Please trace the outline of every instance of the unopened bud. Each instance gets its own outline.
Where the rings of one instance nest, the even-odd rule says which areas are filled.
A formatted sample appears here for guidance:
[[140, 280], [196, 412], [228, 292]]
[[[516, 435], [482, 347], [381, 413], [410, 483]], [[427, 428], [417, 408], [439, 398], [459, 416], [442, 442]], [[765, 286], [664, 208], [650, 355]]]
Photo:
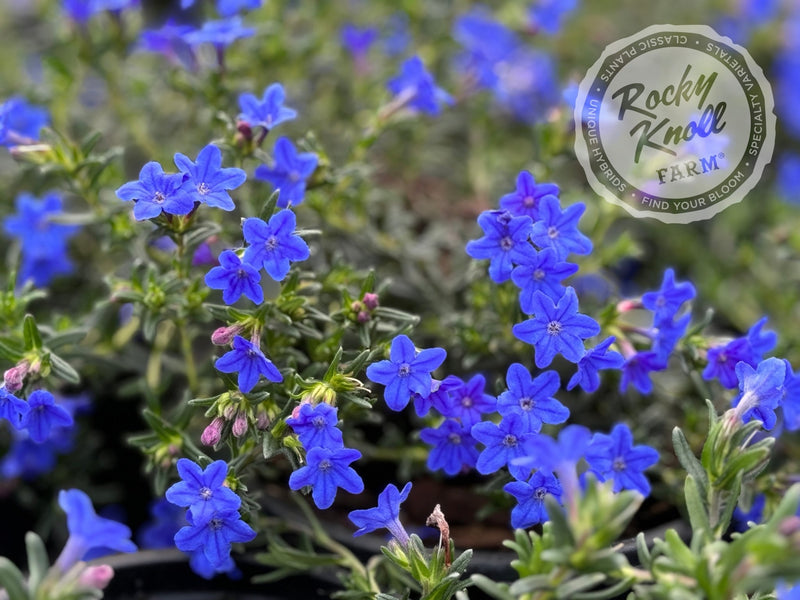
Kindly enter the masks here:
[[368, 322], [371, 318], [371, 316], [369, 312], [365, 311], [360, 311], [357, 316], [357, 321], [362, 324]]
[[252, 129], [249, 123], [245, 121], [239, 120], [236, 125], [238, 133], [244, 141], [252, 141], [253, 137]]
[[214, 446], [219, 443], [221, 436], [221, 431], [226, 421], [221, 417], [215, 417], [212, 421], [204, 430], [201, 436], [201, 444], [208, 446]]
[[376, 309], [379, 305], [379, 298], [377, 294], [369, 292], [364, 294], [362, 301], [367, 308], [371, 311]]
[[243, 329], [241, 325], [234, 325], [230, 326], [217, 328], [211, 335], [211, 340], [212, 344], [222, 346], [231, 344], [235, 336], [239, 334]]
[[783, 536], [790, 537], [800, 533], [800, 516], [792, 515], [782, 520], [779, 525], [778, 530]]
[[88, 566], [81, 574], [78, 581], [81, 587], [102, 590], [106, 588], [114, 575], [114, 571], [112, 567], [108, 565], [100, 565], [96, 566]]
[[259, 409], [256, 415], [256, 425], [257, 429], [262, 430], [266, 430], [270, 424], [270, 420], [268, 415], [266, 411], [262, 409]]
[[23, 386], [24, 380], [30, 369], [30, 363], [24, 360], [4, 372], [3, 378], [4, 380], [4, 385], [7, 391], [12, 394], [20, 390]]
[[235, 437], [241, 437], [247, 432], [248, 426], [248, 421], [245, 412], [239, 411], [236, 416], [232, 428], [232, 432]]
[[356, 313], [360, 312], [364, 310], [364, 305], [359, 301], [353, 301], [350, 306], [351, 310]]

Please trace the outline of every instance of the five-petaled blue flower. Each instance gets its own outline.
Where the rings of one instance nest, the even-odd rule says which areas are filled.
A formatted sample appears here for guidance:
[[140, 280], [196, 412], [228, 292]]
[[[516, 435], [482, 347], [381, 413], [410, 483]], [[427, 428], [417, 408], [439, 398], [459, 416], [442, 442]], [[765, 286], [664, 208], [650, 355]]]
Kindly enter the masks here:
[[387, 82], [388, 89], [405, 105], [422, 112], [433, 115], [439, 115], [441, 103], [452, 104], [454, 99], [444, 90], [437, 86], [431, 74], [426, 70], [422, 61], [417, 55], [409, 58], [402, 64], [400, 74]]
[[430, 451], [427, 462], [428, 469], [432, 471], [443, 469], [446, 474], [453, 476], [465, 469], [474, 467], [477, 461], [478, 453], [475, 440], [470, 433], [470, 429], [465, 427], [460, 423], [452, 419], [447, 419], [441, 423], [438, 428], [426, 428], [420, 431], [420, 438], [425, 442], [434, 446]]
[[359, 529], [355, 532], [354, 536], [362, 535], [380, 529], [387, 529], [401, 546], [405, 547], [409, 541], [409, 535], [399, 520], [400, 504], [407, 499], [412, 486], [409, 481], [401, 491], [393, 484], [388, 484], [378, 498], [378, 506], [370, 509], [356, 510], [350, 512], [348, 517]]
[[41, 129], [49, 124], [49, 115], [46, 109], [28, 103], [23, 97], [13, 97], [0, 104], [0, 146], [9, 147], [24, 144], [29, 144], [39, 139]]
[[557, 303], [541, 292], [535, 292], [532, 304], [534, 317], [513, 326], [512, 331], [517, 338], [535, 347], [535, 364], [539, 369], [549, 366], [557, 353], [561, 353], [569, 362], [577, 363], [585, 353], [583, 340], [598, 334], [600, 330], [599, 324], [589, 316], [578, 313], [578, 299], [573, 287], [568, 287], [563, 296]]
[[159, 216], [163, 212], [174, 215], [186, 215], [194, 209], [194, 199], [188, 187], [184, 185], [184, 173], [166, 174], [159, 163], [152, 161], [144, 165], [140, 172], [138, 181], [128, 182], [116, 190], [117, 197], [124, 201], [135, 201], [133, 213], [136, 220], [145, 220]]
[[653, 385], [649, 376], [650, 372], [664, 370], [667, 365], [663, 358], [655, 351], [650, 350], [637, 352], [626, 359], [621, 368], [620, 391], [624, 392], [628, 387], [632, 383], [637, 390], [643, 394], [649, 394], [652, 390]]
[[200, 29], [188, 31], [183, 37], [187, 44], [194, 46], [206, 43], [212, 44], [216, 48], [221, 51], [234, 42], [239, 39], [249, 37], [255, 34], [256, 30], [253, 28], [244, 26], [241, 17], [236, 16], [228, 18], [212, 21], [206, 21]]
[[530, 467], [522, 466], [511, 461], [531, 454], [532, 448], [530, 442], [536, 434], [530, 430], [522, 416], [518, 413], [513, 412], [506, 415], [499, 424], [489, 421], [474, 424], [471, 429], [471, 436], [485, 446], [478, 457], [476, 464], [476, 470], [482, 474], [493, 474], [506, 465], [514, 477], [518, 479], [526, 479], [530, 473]]
[[620, 353], [608, 349], [615, 340], [615, 336], [610, 336], [587, 351], [577, 364], [577, 370], [567, 384], [567, 390], [571, 390], [578, 385], [585, 391], [591, 393], [598, 389], [600, 382], [598, 371], [605, 369], [620, 369], [625, 361]]
[[26, 429], [34, 442], [41, 443], [47, 440], [52, 429], [56, 427], [71, 427], [74, 422], [72, 415], [64, 408], [56, 404], [53, 395], [48, 391], [40, 389], [32, 392], [28, 398], [28, 410], [22, 416], [20, 428]]
[[614, 426], [610, 435], [595, 433], [585, 453], [585, 457], [591, 471], [597, 476], [600, 481], [613, 480], [613, 491], [618, 492], [624, 489], [635, 489], [646, 497], [650, 492], [650, 484], [642, 472], [659, 461], [659, 454], [654, 448], [644, 445], [633, 446], [633, 436], [628, 426], [620, 423]]
[[763, 424], [764, 429], [771, 430], [776, 422], [776, 415], [774, 411], [784, 398], [784, 383], [786, 376], [786, 364], [782, 360], [772, 357], [760, 362], [756, 369], [744, 362], [739, 362], [736, 366], [736, 374], [738, 379], [740, 393], [732, 402], [736, 416], [746, 422], [754, 418], [760, 420]]
[[209, 288], [223, 290], [223, 300], [226, 304], [230, 305], [238, 301], [242, 294], [257, 304], [262, 304], [264, 297], [262, 288], [260, 284], [261, 275], [258, 269], [247, 262], [241, 260], [237, 253], [231, 250], [225, 250], [219, 254], [219, 265], [211, 269], [206, 275], [204, 281]]
[[337, 408], [323, 402], [315, 405], [304, 403], [300, 405], [297, 415], [286, 419], [286, 423], [291, 426], [305, 448], [324, 447], [333, 450], [344, 447], [342, 433], [337, 427], [338, 421]]
[[510, 212], [493, 210], [483, 212], [478, 218], [478, 223], [484, 232], [484, 237], [469, 241], [466, 246], [466, 253], [473, 258], [480, 259], [490, 259], [489, 274], [494, 283], [502, 283], [511, 277], [513, 267], [515, 263], [521, 263], [524, 259], [524, 253], [523, 246], [528, 245], [528, 241], [532, 228], [532, 219], [526, 215], [515, 217]]
[[569, 417], [569, 409], [552, 396], [560, 387], [560, 379], [556, 371], [546, 371], [540, 374], [534, 379], [526, 367], [519, 363], [513, 363], [507, 370], [506, 381], [508, 390], [500, 394], [497, 399], [497, 411], [504, 417], [511, 414], [519, 414], [528, 432], [540, 432], [543, 423], [556, 424], [562, 423]]
[[377, 39], [379, 34], [377, 28], [373, 27], [358, 27], [347, 22], [340, 30], [340, 39], [343, 46], [353, 57], [357, 65], [363, 65], [370, 48]]
[[177, 461], [177, 469], [182, 481], [177, 482], [167, 489], [165, 496], [168, 501], [178, 506], [187, 507], [191, 512], [195, 525], [204, 525], [209, 521], [216, 512], [237, 511], [241, 504], [241, 498], [229, 488], [224, 485], [228, 469], [226, 462], [222, 460], [218, 460], [211, 463], [204, 469], [189, 459], [182, 458]]
[[386, 386], [384, 397], [388, 407], [393, 410], [399, 411], [405, 408], [414, 393], [427, 397], [431, 394], [432, 379], [431, 373], [440, 366], [446, 357], [446, 351], [441, 348], [422, 349], [418, 354], [413, 343], [406, 335], [401, 335], [395, 337], [392, 341], [390, 349], [390, 358], [369, 365], [366, 371], [367, 377], [372, 381]]
[[312, 497], [317, 507], [321, 509], [327, 509], [333, 504], [337, 491], [340, 487], [346, 491], [355, 494], [361, 493], [364, 488], [363, 481], [353, 468], [348, 465], [362, 456], [358, 450], [347, 448], [332, 449], [320, 447], [309, 449], [306, 455], [307, 464], [291, 474], [289, 480], [289, 487], [293, 490], [298, 490], [306, 486], [312, 486]]
[[240, 336], [236, 335], [232, 343], [232, 349], [217, 360], [214, 365], [216, 369], [224, 373], [238, 372], [238, 385], [243, 394], [251, 391], [262, 375], [272, 382], [277, 383], [283, 381], [283, 376], [271, 361], [267, 359], [261, 350], [251, 342]]
[[175, 154], [174, 161], [180, 172], [186, 174], [185, 183], [194, 190], [193, 197], [195, 201], [228, 211], [232, 210], [235, 206], [228, 192], [242, 185], [246, 179], [246, 173], [240, 168], [222, 168], [222, 155], [220, 149], [211, 143], [202, 149], [198, 155], [196, 162], [191, 161], [188, 157], [180, 153]]
[[246, 122], [252, 128], [261, 127], [268, 131], [283, 122], [293, 119], [297, 116], [297, 112], [293, 109], [283, 106], [285, 99], [284, 87], [279, 83], [273, 83], [264, 90], [261, 100], [251, 93], [244, 93], [239, 96], [239, 105], [242, 112], [238, 116], [239, 120]]
[[484, 375], [476, 374], [467, 382], [462, 381], [460, 385], [451, 387], [442, 399], [442, 404], [436, 408], [445, 416], [458, 419], [466, 427], [470, 427], [474, 424], [480, 422], [483, 414], [494, 412], [496, 408], [496, 398], [485, 392], [486, 381]]
[[673, 269], [669, 268], [665, 270], [660, 290], [649, 292], [642, 295], [642, 303], [645, 308], [654, 312], [656, 320], [665, 319], [672, 319], [683, 304], [683, 303], [692, 299], [696, 296], [696, 291], [691, 282], [686, 282], [676, 283]]
[[517, 499], [518, 504], [511, 511], [511, 523], [513, 528], [527, 528], [539, 523], [547, 521], [548, 517], [544, 502], [546, 497], [550, 495], [560, 501], [562, 492], [560, 484], [553, 474], [539, 470], [527, 481], [515, 481], [507, 484], [502, 488]]
[[290, 269], [290, 262], [306, 260], [310, 254], [309, 247], [303, 239], [295, 233], [296, 225], [296, 217], [291, 210], [285, 209], [277, 212], [266, 222], [258, 218], [252, 217], [245, 220], [243, 226], [243, 233], [245, 241], [250, 245], [245, 249], [244, 260], [258, 268], [264, 268], [268, 275], [276, 281], [281, 281], [288, 273]]
[[538, 206], [541, 199], [546, 195], [559, 196], [559, 187], [554, 183], [541, 183], [537, 184], [532, 174], [527, 171], [521, 171], [516, 180], [516, 190], [501, 197], [499, 203], [501, 209], [506, 210], [517, 216], [527, 215], [534, 221], [538, 220], [539, 216]]
[[535, 292], [540, 291], [555, 301], [559, 300], [563, 295], [566, 288], [561, 284], [562, 280], [576, 273], [579, 269], [578, 265], [558, 260], [555, 252], [551, 247], [538, 251], [529, 244], [524, 244], [519, 247], [520, 253], [515, 257], [518, 264], [512, 269], [511, 278], [515, 285], [520, 288], [519, 298], [521, 310], [528, 315], [533, 313], [533, 299]]
[[79, 489], [60, 490], [58, 501], [61, 508], [66, 512], [69, 537], [61, 553], [55, 563], [63, 574], [79, 561], [93, 548], [107, 548], [120, 552], [135, 552], [138, 547], [130, 540], [131, 530], [125, 525], [113, 520], [97, 516], [88, 496]]
[[583, 255], [588, 254], [592, 251], [592, 243], [590, 239], [578, 230], [578, 222], [585, 210], [585, 204], [580, 202], [571, 205], [562, 211], [557, 197], [551, 195], [543, 197], [539, 204], [539, 220], [534, 222], [531, 234], [531, 240], [540, 248], [550, 247], [554, 250], [558, 259], [563, 260], [571, 253]]
[[274, 188], [280, 190], [277, 205], [284, 208], [290, 204], [297, 205], [303, 202], [305, 194], [307, 181], [316, 168], [318, 161], [317, 155], [313, 153], [298, 153], [290, 140], [285, 137], [281, 137], [276, 140], [273, 152], [274, 162], [272, 166], [261, 165], [256, 168], [254, 174], [257, 179], [267, 181], [272, 184]]
[[18, 398], [6, 390], [5, 387], [0, 387], [0, 417], [9, 421], [14, 429], [20, 430], [21, 426], [21, 418], [29, 411], [29, 406], [27, 402]]
[[195, 522], [194, 516], [191, 510], [187, 511], [186, 517], [189, 524], [178, 531], [174, 538], [176, 547], [185, 552], [201, 551], [210, 564], [218, 571], [229, 567], [230, 551], [231, 544], [235, 542], [248, 542], [255, 538], [256, 533], [248, 524], [242, 521], [238, 510], [230, 509], [214, 513], [207, 522]]

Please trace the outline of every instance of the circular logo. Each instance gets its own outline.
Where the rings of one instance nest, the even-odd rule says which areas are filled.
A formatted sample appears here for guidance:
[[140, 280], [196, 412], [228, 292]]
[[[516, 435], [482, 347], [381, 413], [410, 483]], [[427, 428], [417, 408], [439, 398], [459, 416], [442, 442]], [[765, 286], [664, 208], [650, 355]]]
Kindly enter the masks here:
[[594, 191], [638, 217], [653, 217], [667, 223], [685, 223], [708, 218], [740, 200], [754, 187], [771, 158], [775, 139], [774, 103], [771, 89], [762, 72], [745, 49], [706, 26], [656, 25], [609, 45], [581, 83], [574, 111], [576, 126], [575, 150]]

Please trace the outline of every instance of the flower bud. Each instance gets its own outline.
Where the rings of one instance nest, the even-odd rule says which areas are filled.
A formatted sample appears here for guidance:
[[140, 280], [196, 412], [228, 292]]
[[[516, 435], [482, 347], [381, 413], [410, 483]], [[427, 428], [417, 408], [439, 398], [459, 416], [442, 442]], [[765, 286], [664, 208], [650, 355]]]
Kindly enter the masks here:
[[241, 411], [236, 414], [232, 428], [232, 432], [235, 437], [241, 437], [247, 432], [248, 426], [248, 421], [245, 412]]
[[376, 309], [379, 305], [379, 301], [378, 294], [369, 292], [365, 293], [362, 299], [363, 304], [371, 311]]
[[368, 322], [371, 318], [371, 316], [369, 312], [365, 311], [360, 311], [357, 315], [357, 321], [362, 324]]
[[208, 446], [213, 446], [219, 443], [221, 436], [221, 431], [226, 421], [221, 417], [215, 417], [212, 421], [204, 430], [201, 436], [201, 444]]
[[236, 125], [238, 133], [244, 141], [251, 141], [253, 138], [253, 134], [252, 129], [249, 123], [245, 121], [239, 120]]
[[25, 378], [30, 368], [30, 362], [23, 360], [13, 367], [5, 371], [3, 377], [4, 381], [4, 385], [7, 391], [12, 394], [18, 391], [22, 388]]
[[114, 571], [112, 567], [108, 565], [100, 565], [96, 566], [88, 566], [81, 574], [78, 581], [81, 587], [102, 590], [106, 588], [114, 575]]
[[211, 335], [211, 340], [212, 344], [222, 346], [231, 344], [235, 336], [239, 334], [242, 330], [242, 325], [235, 325], [217, 328]]
[[256, 416], [256, 425], [257, 429], [261, 430], [265, 430], [269, 427], [270, 423], [269, 417], [267, 413], [264, 409], [258, 409]]

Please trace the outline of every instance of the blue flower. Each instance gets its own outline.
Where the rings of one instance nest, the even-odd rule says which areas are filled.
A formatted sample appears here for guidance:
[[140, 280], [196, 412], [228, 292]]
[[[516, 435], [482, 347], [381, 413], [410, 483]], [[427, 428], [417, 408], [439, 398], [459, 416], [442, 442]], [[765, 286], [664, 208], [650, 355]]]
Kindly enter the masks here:
[[62, 200], [58, 193], [48, 193], [40, 200], [27, 193], [21, 193], [15, 198], [16, 213], [5, 218], [3, 223], [5, 232], [19, 240], [22, 252], [20, 272], [17, 278], [20, 283], [32, 279], [36, 286], [46, 286], [54, 276], [70, 273], [74, 267], [67, 256], [69, 239], [79, 230], [78, 226], [58, 223], [57, 219], [64, 214]]
[[34, 442], [41, 443], [48, 439], [53, 428], [60, 427], [71, 427], [74, 423], [72, 415], [64, 408], [56, 404], [53, 396], [49, 391], [39, 389], [32, 392], [28, 398], [28, 411], [24, 413], [21, 420], [20, 427], [26, 429]]
[[777, 334], [774, 332], [762, 332], [763, 327], [767, 321], [767, 317], [763, 317], [753, 325], [748, 331], [746, 338], [750, 344], [756, 362], [761, 360], [764, 354], [774, 349], [777, 343]]
[[534, 221], [539, 220], [538, 205], [542, 198], [547, 195], [559, 196], [559, 187], [554, 183], [543, 183], [537, 184], [532, 174], [527, 171], [521, 171], [516, 180], [516, 190], [501, 197], [500, 202], [500, 208], [510, 212], [515, 216], [527, 215]]
[[532, 450], [530, 443], [532, 439], [536, 434], [530, 430], [522, 415], [513, 412], [506, 415], [498, 425], [490, 421], [475, 423], [471, 429], [471, 436], [485, 446], [478, 457], [476, 464], [476, 470], [482, 474], [493, 474], [506, 465], [514, 477], [518, 479], [526, 479], [530, 474], [530, 467], [519, 466], [511, 461], [529, 455]]
[[432, 471], [443, 469], [445, 473], [452, 476], [457, 474], [465, 468], [473, 468], [477, 462], [478, 454], [475, 441], [471, 434], [469, 429], [453, 419], [447, 419], [437, 428], [426, 428], [420, 431], [420, 438], [425, 442], [434, 446], [430, 451], [427, 462], [427, 467]]
[[243, 26], [241, 17], [236, 16], [225, 19], [205, 22], [200, 29], [190, 31], [183, 35], [183, 39], [190, 45], [195, 46], [204, 43], [209, 43], [215, 46], [218, 50], [222, 50], [237, 40], [255, 35], [255, 29]]
[[703, 379], [708, 380], [718, 378], [722, 386], [729, 389], [737, 386], [737, 379], [734, 367], [740, 362], [745, 362], [753, 366], [757, 361], [753, 353], [751, 344], [747, 338], [737, 338], [721, 346], [717, 346], [707, 349], [707, 364], [702, 373]]
[[563, 295], [566, 289], [560, 281], [577, 272], [579, 268], [576, 264], [559, 261], [555, 252], [551, 247], [538, 251], [528, 244], [520, 245], [520, 253], [516, 258], [518, 263], [512, 271], [511, 278], [515, 285], [521, 289], [519, 297], [521, 310], [527, 314], [533, 313], [533, 296], [538, 290], [557, 302]]
[[649, 394], [652, 390], [652, 382], [649, 376], [649, 372], [664, 370], [667, 365], [663, 358], [656, 351], [640, 351], [627, 358], [622, 366], [622, 375], [620, 381], [620, 391], [624, 392], [628, 387], [632, 383], [637, 390], [643, 394]]
[[313, 153], [298, 153], [290, 140], [285, 137], [280, 137], [276, 141], [273, 151], [274, 162], [271, 166], [261, 165], [256, 168], [254, 175], [257, 179], [267, 181], [280, 191], [277, 203], [279, 207], [286, 208], [290, 203], [297, 205], [303, 202], [308, 179], [317, 167], [318, 159], [317, 155]]
[[163, 55], [172, 63], [190, 70], [196, 68], [196, 57], [194, 49], [186, 42], [185, 38], [188, 33], [194, 30], [193, 26], [175, 24], [167, 21], [161, 28], [152, 30], [142, 30], [139, 36], [138, 49], [144, 51], [155, 52]]
[[572, 376], [567, 385], [567, 391], [578, 385], [585, 391], [591, 393], [598, 389], [600, 382], [598, 371], [605, 369], [620, 369], [625, 361], [619, 352], [607, 350], [615, 340], [615, 336], [610, 336], [592, 348], [587, 350], [583, 357], [578, 361], [576, 373]]
[[153, 160], [144, 165], [140, 172], [138, 181], [128, 182], [116, 190], [117, 197], [124, 201], [135, 201], [133, 213], [136, 220], [145, 220], [159, 216], [163, 212], [174, 215], [186, 215], [194, 209], [194, 199], [191, 194], [188, 186], [184, 186], [184, 174], [165, 174], [161, 165]]
[[390, 56], [396, 56], [404, 53], [411, 40], [411, 37], [408, 30], [408, 15], [404, 12], [396, 12], [389, 17], [385, 23], [385, 27], [384, 38], [382, 43], [385, 53]]
[[446, 406], [448, 401], [449, 393], [454, 390], [463, 386], [464, 382], [458, 376], [449, 375], [443, 380], [432, 379], [431, 390], [427, 395], [414, 392], [412, 394], [413, 401], [416, 414], [421, 417], [426, 416], [432, 407], [442, 413], [447, 410]]
[[784, 416], [783, 423], [787, 430], [792, 431], [797, 431], [800, 427], [800, 375], [796, 375], [793, 371], [791, 365], [788, 360], [784, 360], [785, 368], [785, 378], [783, 383], [784, 393], [783, 400], [781, 404]]
[[782, 360], [773, 357], [760, 362], [756, 369], [744, 362], [738, 362], [735, 369], [739, 385], [740, 394], [732, 401], [732, 407], [736, 408], [735, 415], [746, 423], [754, 418], [760, 420], [763, 424], [764, 429], [770, 430], [774, 427], [777, 418], [774, 411], [782, 401], [784, 393], [783, 385], [786, 377], [786, 365]]
[[515, 33], [504, 25], [492, 19], [488, 12], [480, 8], [476, 8], [457, 18], [453, 27], [453, 37], [466, 49], [456, 59], [457, 68], [462, 71], [481, 88], [494, 89], [498, 81], [496, 66], [500, 63], [506, 63], [511, 54], [519, 47], [520, 43]]
[[186, 174], [185, 183], [195, 191], [192, 195], [194, 200], [212, 207], [218, 207], [227, 211], [232, 210], [235, 206], [228, 192], [242, 185], [246, 179], [246, 173], [240, 168], [221, 168], [222, 158], [221, 151], [214, 144], [209, 144], [202, 149], [198, 155], [196, 162], [192, 162], [186, 155], [175, 153], [174, 161], [180, 172]]
[[539, 523], [547, 521], [548, 517], [544, 502], [548, 494], [560, 502], [562, 492], [560, 484], [554, 475], [540, 470], [533, 474], [529, 481], [515, 481], [507, 484], [502, 488], [517, 499], [518, 504], [511, 511], [511, 523], [514, 528], [527, 528]]
[[642, 304], [649, 310], [654, 311], [654, 320], [673, 319], [677, 312], [685, 302], [693, 299], [696, 295], [695, 287], [689, 281], [676, 284], [673, 269], [668, 267], [664, 274], [661, 287], [658, 291], [648, 292], [642, 295]]
[[386, 386], [384, 393], [384, 398], [388, 407], [393, 410], [398, 411], [403, 410], [411, 399], [412, 393], [428, 396], [431, 392], [432, 382], [431, 373], [440, 366], [446, 357], [446, 351], [441, 348], [422, 349], [418, 354], [413, 343], [406, 335], [400, 335], [395, 337], [392, 341], [390, 349], [390, 358], [367, 366], [366, 374], [370, 381]]
[[403, 62], [399, 75], [387, 81], [387, 88], [397, 97], [401, 103], [419, 111], [432, 115], [437, 115], [440, 111], [440, 103], [453, 104], [453, 98], [445, 91], [437, 86], [431, 74], [427, 72], [421, 59], [416, 55]]
[[575, 470], [577, 463], [582, 459], [591, 440], [592, 434], [588, 428], [573, 424], [565, 427], [559, 432], [557, 441], [545, 434], [540, 434], [533, 437], [530, 443], [531, 449], [531, 456], [530, 460], [518, 459], [517, 463], [527, 465], [531, 468], [559, 473], [559, 478], [565, 469]]
[[140, 548], [146, 549], [174, 548], [174, 536], [180, 528], [186, 525], [185, 512], [182, 508], [171, 503], [165, 498], [161, 498], [150, 504], [150, 512], [151, 520], [145, 523], [137, 532], [137, 540]]
[[262, 0], [217, 0], [216, 7], [219, 14], [224, 17], [234, 16], [238, 12], [244, 10], [251, 10], [259, 8], [262, 4]]
[[528, 14], [531, 27], [535, 30], [541, 30], [548, 34], [553, 35], [559, 32], [561, 26], [561, 22], [567, 14], [575, 10], [579, 0], [537, 0], [530, 6]]
[[323, 402], [315, 405], [304, 403], [300, 405], [296, 415], [286, 419], [286, 424], [290, 425], [306, 449], [317, 447], [323, 447], [333, 450], [344, 447], [342, 433], [337, 427], [338, 422], [337, 409]]
[[437, 408], [444, 416], [456, 418], [466, 427], [470, 427], [474, 424], [480, 422], [483, 414], [494, 412], [496, 408], [496, 398], [484, 392], [486, 381], [484, 375], [476, 374], [469, 381], [459, 386], [454, 386], [448, 390], [448, 394], [442, 398], [442, 405]]
[[357, 63], [363, 63], [371, 47], [378, 38], [378, 30], [374, 27], [358, 27], [347, 22], [340, 30], [340, 38], [342, 45], [353, 57]]
[[138, 547], [130, 540], [131, 530], [123, 524], [115, 521], [97, 516], [89, 498], [84, 492], [76, 489], [60, 491], [58, 500], [60, 507], [66, 512], [69, 537], [61, 553], [55, 563], [63, 573], [80, 560], [92, 549], [102, 547], [121, 552], [135, 552]]
[[546, 371], [540, 374], [534, 379], [526, 367], [519, 363], [513, 363], [507, 370], [506, 381], [508, 390], [499, 395], [497, 401], [497, 411], [504, 417], [513, 414], [517, 414], [522, 417], [524, 426], [528, 432], [540, 432], [543, 423], [556, 424], [565, 422], [569, 415], [569, 410], [552, 396], [560, 387], [560, 379], [556, 371]]
[[233, 340], [231, 350], [217, 360], [214, 365], [216, 369], [224, 373], [238, 372], [238, 385], [243, 394], [251, 391], [262, 375], [272, 382], [278, 383], [284, 380], [280, 372], [270, 360], [266, 358], [260, 349], [252, 343], [237, 334]]
[[21, 422], [22, 418], [29, 410], [29, 406], [27, 402], [18, 398], [7, 391], [4, 387], [0, 387], [0, 417], [8, 420], [14, 429], [18, 430], [22, 427]]
[[776, 184], [779, 192], [785, 200], [794, 204], [800, 203], [800, 154], [794, 153], [783, 153], [778, 160], [777, 169]]
[[273, 83], [264, 90], [261, 100], [251, 93], [242, 93], [238, 99], [241, 112], [237, 118], [249, 124], [251, 128], [261, 127], [268, 131], [281, 123], [296, 118], [297, 112], [293, 109], [283, 106], [285, 99], [284, 87], [279, 83]]
[[359, 529], [354, 533], [354, 537], [380, 529], [387, 529], [403, 548], [409, 543], [409, 536], [399, 519], [400, 504], [408, 498], [412, 485], [409, 481], [400, 492], [394, 484], [388, 484], [378, 498], [378, 507], [368, 509], [351, 511], [348, 517]]
[[633, 446], [633, 439], [632, 434], [628, 426], [624, 424], [616, 424], [609, 435], [595, 433], [586, 451], [585, 457], [589, 466], [590, 471], [596, 475], [601, 482], [609, 479], [613, 480], [613, 491], [618, 492], [624, 489], [633, 489], [646, 496], [650, 493], [650, 484], [642, 472], [659, 461], [659, 454], [654, 448], [643, 445]]
[[214, 513], [208, 521], [200, 523], [195, 523], [194, 516], [191, 511], [187, 511], [187, 520], [189, 524], [178, 531], [175, 535], [175, 544], [178, 549], [185, 552], [201, 551], [210, 564], [217, 570], [229, 566], [231, 544], [237, 542], [248, 542], [255, 538], [256, 533], [248, 524], [241, 520], [241, 516], [237, 510], [226, 510]]
[[50, 119], [48, 111], [44, 108], [30, 104], [22, 97], [13, 97], [0, 104], [0, 146], [10, 147], [22, 144], [29, 144], [39, 139], [41, 129], [49, 124]]
[[310, 254], [309, 247], [299, 235], [295, 234], [296, 224], [296, 217], [291, 210], [283, 209], [272, 215], [268, 222], [252, 217], [245, 220], [243, 226], [243, 233], [245, 241], [249, 244], [244, 253], [244, 260], [258, 268], [264, 268], [268, 275], [276, 281], [280, 281], [288, 274], [291, 262], [306, 260]]
[[734, 510], [732, 518], [732, 525], [737, 532], [745, 532], [749, 527], [748, 522], [761, 523], [764, 515], [763, 513], [765, 508], [766, 498], [763, 493], [757, 493], [753, 499], [750, 509], [746, 512], [737, 506]]
[[327, 509], [333, 504], [338, 488], [354, 494], [362, 493], [364, 486], [363, 481], [349, 464], [362, 457], [358, 450], [347, 448], [332, 449], [319, 447], [309, 449], [306, 455], [307, 464], [291, 474], [289, 480], [289, 487], [293, 490], [298, 490], [307, 486], [312, 486], [312, 497], [317, 507], [321, 509]]
[[[202, 548], [189, 552], [189, 565], [193, 572], [199, 576], [207, 580], [211, 580], [217, 574], [224, 573], [228, 575], [230, 579], [237, 580], [241, 578], [241, 572], [237, 567], [232, 557], [229, 554], [219, 565], [215, 565], [210, 562], [206, 556]], [[172, 544], [174, 547], [174, 539]]]
[[558, 199], [554, 196], [544, 196], [539, 203], [539, 220], [534, 222], [530, 237], [534, 244], [542, 248], [550, 247], [554, 250], [558, 259], [563, 260], [571, 253], [582, 255], [590, 254], [592, 250], [592, 241], [577, 229], [579, 220], [586, 208], [585, 204], [580, 202], [570, 205], [562, 213]]
[[539, 369], [549, 366], [557, 353], [561, 353], [569, 362], [577, 363], [585, 353], [583, 340], [598, 334], [600, 330], [598, 323], [589, 316], [578, 313], [578, 300], [573, 288], [568, 287], [562, 298], [557, 303], [539, 291], [535, 293], [532, 305], [534, 317], [513, 326], [512, 331], [516, 338], [535, 346], [535, 364]]
[[236, 252], [229, 250], [225, 250], [219, 254], [219, 265], [211, 269], [206, 275], [204, 281], [209, 288], [223, 290], [223, 300], [226, 304], [231, 305], [238, 301], [242, 294], [257, 304], [262, 304], [264, 297], [260, 282], [261, 276], [259, 271], [250, 264], [241, 260]]
[[484, 236], [477, 240], [470, 240], [466, 246], [466, 253], [474, 259], [490, 259], [489, 274], [494, 283], [502, 283], [511, 277], [514, 263], [520, 263], [525, 260], [523, 247], [528, 245], [528, 240], [532, 230], [533, 223], [530, 217], [524, 215], [515, 217], [506, 211], [484, 211], [478, 218], [478, 223], [484, 232]]
[[227, 464], [222, 460], [218, 460], [211, 463], [204, 469], [189, 459], [182, 458], [177, 461], [177, 469], [182, 481], [177, 482], [167, 489], [165, 496], [168, 501], [178, 506], [187, 507], [191, 512], [195, 525], [205, 525], [216, 512], [222, 512], [231, 510], [237, 511], [241, 504], [241, 498], [229, 488], [224, 485], [228, 470]]
[[669, 356], [680, 338], [684, 336], [691, 318], [691, 314], [687, 314], [676, 321], [671, 317], [666, 317], [662, 319], [655, 318], [653, 327], [651, 331], [653, 338], [652, 349], [665, 364]]

